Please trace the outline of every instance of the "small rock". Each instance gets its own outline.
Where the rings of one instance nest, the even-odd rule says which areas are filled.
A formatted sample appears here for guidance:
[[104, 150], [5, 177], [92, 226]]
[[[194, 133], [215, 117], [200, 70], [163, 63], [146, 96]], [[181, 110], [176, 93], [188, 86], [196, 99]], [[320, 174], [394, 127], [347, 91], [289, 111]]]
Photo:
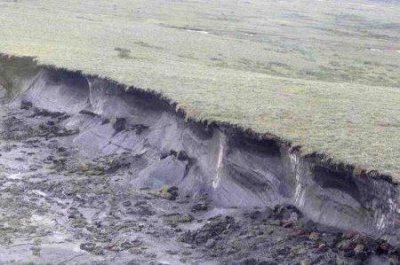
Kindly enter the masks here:
[[92, 243], [83, 243], [80, 245], [80, 249], [88, 252], [92, 252], [96, 247], [96, 244]]
[[57, 152], [63, 153], [61, 152], [65, 152], [68, 150], [64, 147], [59, 147], [57, 148]]
[[320, 234], [317, 232], [311, 232], [308, 238], [311, 240], [316, 241], [320, 239]]
[[349, 231], [342, 234], [344, 235], [342, 237], [345, 239], [351, 239], [357, 235], [357, 233]]
[[213, 249], [216, 244], [216, 240], [212, 239], [210, 241], [209, 239], [205, 245], [205, 247], [211, 249], [212, 247]]
[[49, 126], [54, 126], [55, 124], [55, 122], [53, 121], [47, 121], [47, 123], [45, 123]]
[[355, 254], [360, 254], [364, 251], [365, 247], [363, 244], [357, 244], [354, 249]]
[[274, 207], [273, 212], [275, 216], [277, 219], [294, 221], [295, 222], [299, 220], [302, 216], [302, 214], [295, 206], [287, 204], [283, 204], [285, 205], [278, 205]]
[[341, 249], [342, 250], [346, 250], [350, 249], [352, 244], [351, 240], [345, 239], [347, 240], [343, 240], [338, 243], [337, 248]]
[[125, 201], [124, 203], [123, 201], [123, 206], [126, 207], [128, 207], [132, 205], [133, 204], [129, 201]]
[[145, 253], [144, 250], [137, 248], [133, 248], [129, 250], [130, 253], [136, 255], [141, 255]]
[[173, 201], [174, 199], [175, 201], [178, 196], [178, 188], [174, 186], [172, 187], [166, 187], [162, 188], [159, 192], [159, 196], [162, 198]]
[[189, 214], [184, 214], [182, 215], [178, 213], [173, 213], [175, 214], [171, 214], [164, 216], [164, 221], [168, 224], [175, 227], [176, 226], [180, 223], [188, 223], [192, 222], [194, 218]]
[[135, 244], [129, 241], [125, 241], [120, 244], [120, 249], [123, 250], [128, 250], [135, 246]]
[[204, 226], [197, 230], [191, 231], [189, 230], [179, 237], [179, 241], [191, 244], [201, 244], [205, 243], [209, 240], [216, 239], [222, 235], [227, 234], [234, 230], [235, 225], [235, 221], [233, 217], [227, 216], [226, 217], [220, 216], [215, 216], [217, 217], [210, 218]]
[[392, 248], [390, 244], [386, 242], [384, 242], [380, 244], [377, 251], [380, 253], [386, 253], [384, 254], [388, 253], [391, 248]]
[[95, 255], [103, 255], [104, 254], [104, 250], [100, 247], [97, 247], [91, 252]]
[[201, 203], [198, 203], [192, 206], [191, 211], [194, 212], [205, 211], [209, 208], [208, 207], [207, 203], [203, 202], [199, 202]]
[[178, 187], [174, 186], [173, 186], [169, 188], [168, 189], [167, 191], [171, 194], [176, 197], [178, 196]]
[[192, 255], [192, 252], [188, 251], [183, 251], [181, 254], [184, 256], [188, 256]]
[[321, 252], [326, 250], [327, 249], [327, 245], [324, 243], [320, 243], [318, 246], [317, 250]]

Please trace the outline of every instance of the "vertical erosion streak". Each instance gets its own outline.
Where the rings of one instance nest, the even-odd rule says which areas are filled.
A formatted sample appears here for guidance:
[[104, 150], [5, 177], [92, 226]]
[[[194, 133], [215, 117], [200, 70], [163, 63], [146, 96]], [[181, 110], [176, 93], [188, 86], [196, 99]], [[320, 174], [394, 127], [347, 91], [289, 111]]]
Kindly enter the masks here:
[[218, 154], [216, 168], [216, 174], [212, 183], [213, 188], [216, 189], [219, 185], [221, 179], [220, 174], [221, 169], [223, 165], [224, 148], [225, 138], [226, 137], [222, 136], [220, 138]]
[[294, 199], [295, 204], [300, 208], [304, 207], [305, 201], [305, 194], [306, 190], [304, 188], [302, 183], [301, 182], [301, 173], [300, 175], [298, 164], [299, 164], [299, 160], [298, 156], [294, 153], [290, 154], [289, 155], [293, 170], [295, 173], [296, 185]]

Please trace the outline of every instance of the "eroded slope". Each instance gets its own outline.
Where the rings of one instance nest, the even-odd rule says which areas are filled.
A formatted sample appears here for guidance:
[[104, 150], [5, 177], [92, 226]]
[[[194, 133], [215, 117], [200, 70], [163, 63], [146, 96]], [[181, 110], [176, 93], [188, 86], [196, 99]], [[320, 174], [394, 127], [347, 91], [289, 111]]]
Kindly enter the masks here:
[[16, 61], [10, 62], [10, 68], [4, 60], [2, 75], [8, 77], [9, 92], [2, 95], [1, 150], [0, 163], [3, 168], [1, 176], [3, 225], [0, 236], [2, 243], [2, 262], [18, 261], [63, 262], [149, 263], [156, 262], [174, 264], [183, 263], [214, 264], [239, 262], [250, 263], [274, 262], [284, 264], [309, 260], [317, 264], [340, 262], [360, 262], [375, 264], [397, 260], [398, 250], [383, 240], [399, 245], [398, 222], [398, 186], [389, 178], [364, 172], [356, 175], [353, 167], [330, 164], [317, 157], [304, 157], [286, 143], [273, 139], [257, 138], [227, 124], [204, 124], [188, 120], [172, 106], [158, 96], [139, 90], [127, 92], [124, 87], [103, 79], [50, 68], [38, 67], [30, 71], [14, 72]]

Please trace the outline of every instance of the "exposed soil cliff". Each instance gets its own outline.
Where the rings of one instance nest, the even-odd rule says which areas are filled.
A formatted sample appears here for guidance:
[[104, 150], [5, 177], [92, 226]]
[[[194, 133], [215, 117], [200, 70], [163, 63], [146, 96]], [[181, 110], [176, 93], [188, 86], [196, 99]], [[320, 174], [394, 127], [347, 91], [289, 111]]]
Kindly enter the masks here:
[[[2, 58], [0, 64], [0, 86], [3, 114], [0, 163], [5, 167], [2, 189], [16, 188], [12, 196], [36, 196], [36, 201], [54, 200], [60, 209], [49, 210], [55, 204], [46, 201], [42, 215], [35, 202], [25, 210], [31, 223], [34, 217], [40, 222], [49, 222], [49, 228], [56, 225], [64, 217], [48, 216], [51, 211], [59, 213], [68, 212], [62, 225], [68, 233], [78, 233], [81, 241], [80, 249], [100, 255], [109, 249], [95, 242], [102, 225], [121, 225], [128, 229], [137, 228], [142, 221], [145, 233], [151, 234], [149, 224], [164, 220], [164, 225], [156, 225], [152, 231], [159, 234], [161, 238], [178, 236], [177, 241], [198, 246], [208, 255], [213, 252], [218, 258], [205, 257], [198, 254], [186, 255], [187, 262], [220, 262], [231, 263], [251, 253], [258, 260], [264, 248], [272, 251], [279, 237], [285, 241], [283, 249], [290, 245], [312, 242], [304, 248], [304, 253], [290, 256], [288, 252], [269, 257], [281, 264], [322, 256], [318, 263], [330, 261], [329, 251], [336, 262], [346, 250], [351, 251], [350, 259], [382, 262], [397, 254], [396, 249], [388, 245], [386, 250], [382, 250], [385, 239], [393, 245], [400, 245], [399, 214], [399, 186], [386, 176], [358, 171], [351, 166], [331, 164], [323, 155], [302, 156], [295, 147], [274, 137], [257, 135], [228, 124], [212, 124], [185, 119], [185, 114], [176, 110], [175, 105], [155, 94], [138, 89], [126, 87], [104, 79], [37, 65], [29, 59]], [[254, 250], [240, 247], [229, 252], [214, 253], [225, 244], [241, 234], [246, 235], [249, 244], [255, 246]], [[182, 254], [169, 254], [164, 257], [172, 264], [182, 262]], [[121, 242], [108, 247], [132, 241], [130, 237], [119, 238], [120, 234], [109, 227], [107, 236], [116, 233]], [[77, 232], [71, 228], [71, 220], [87, 232]], [[128, 210], [137, 215], [128, 225]], [[121, 253], [119, 262], [127, 262], [129, 255]], [[298, 233], [301, 239], [289, 239], [288, 234]], [[206, 225], [192, 221], [210, 218]], [[152, 242], [153, 249], [162, 248], [158, 243]], [[82, 254], [89, 262], [97, 259]], [[341, 246], [345, 240], [350, 240], [349, 246]], [[158, 260], [154, 257], [141, 257], [151, 261]], [[319, 249], [331, 249], [320, 255]], [[349, 235], [339, 231], [354, 231]], [[207, 247], [210, 241], [217, 247]], [[164, 228], [172, 226], [180, 231]], [[63, 249], [70, 247], [63, 241]], [[107, 214], [102, 217], [102, 206]], [[107, 206], [101, 205], [103, 200], [107, 201]], [[261, 234], [251, 236], [249, 232]], [[171, 246], [178, 243], [170, 241]]]

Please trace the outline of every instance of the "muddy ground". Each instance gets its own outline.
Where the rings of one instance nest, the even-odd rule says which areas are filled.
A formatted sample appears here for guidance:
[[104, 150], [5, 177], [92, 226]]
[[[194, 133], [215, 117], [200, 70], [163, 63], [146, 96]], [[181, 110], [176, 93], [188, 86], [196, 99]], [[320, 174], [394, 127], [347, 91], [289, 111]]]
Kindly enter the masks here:
[[216, 208], [206, 194], [199, 198], [193, 199], [174, 187], [165, 187], [160, 190], [135, 189], [129, 184], [133, 176], [129, 169], [141, 160], [128, 152], [115, 155], [101, 156], [93, 160], [83, 157], [73, 142], [74, 135], [79, 131], [65, 129], [62, 122], [69, 117], [63, 113], [53, 113], [35, 108], [25, 101], [21, 106], [10, 108], [3, 104], [1, 108], [0, 135], [0, 264], [224, 264], [302, 264], [398, 264], [398, 250], [383, 241], [375, 240], [363, 235], [349, 231], [341, 231], [316, 224], [306, 219], [298, 209], [290, 205], [278, 205], [274, 208], [230, 209]]

